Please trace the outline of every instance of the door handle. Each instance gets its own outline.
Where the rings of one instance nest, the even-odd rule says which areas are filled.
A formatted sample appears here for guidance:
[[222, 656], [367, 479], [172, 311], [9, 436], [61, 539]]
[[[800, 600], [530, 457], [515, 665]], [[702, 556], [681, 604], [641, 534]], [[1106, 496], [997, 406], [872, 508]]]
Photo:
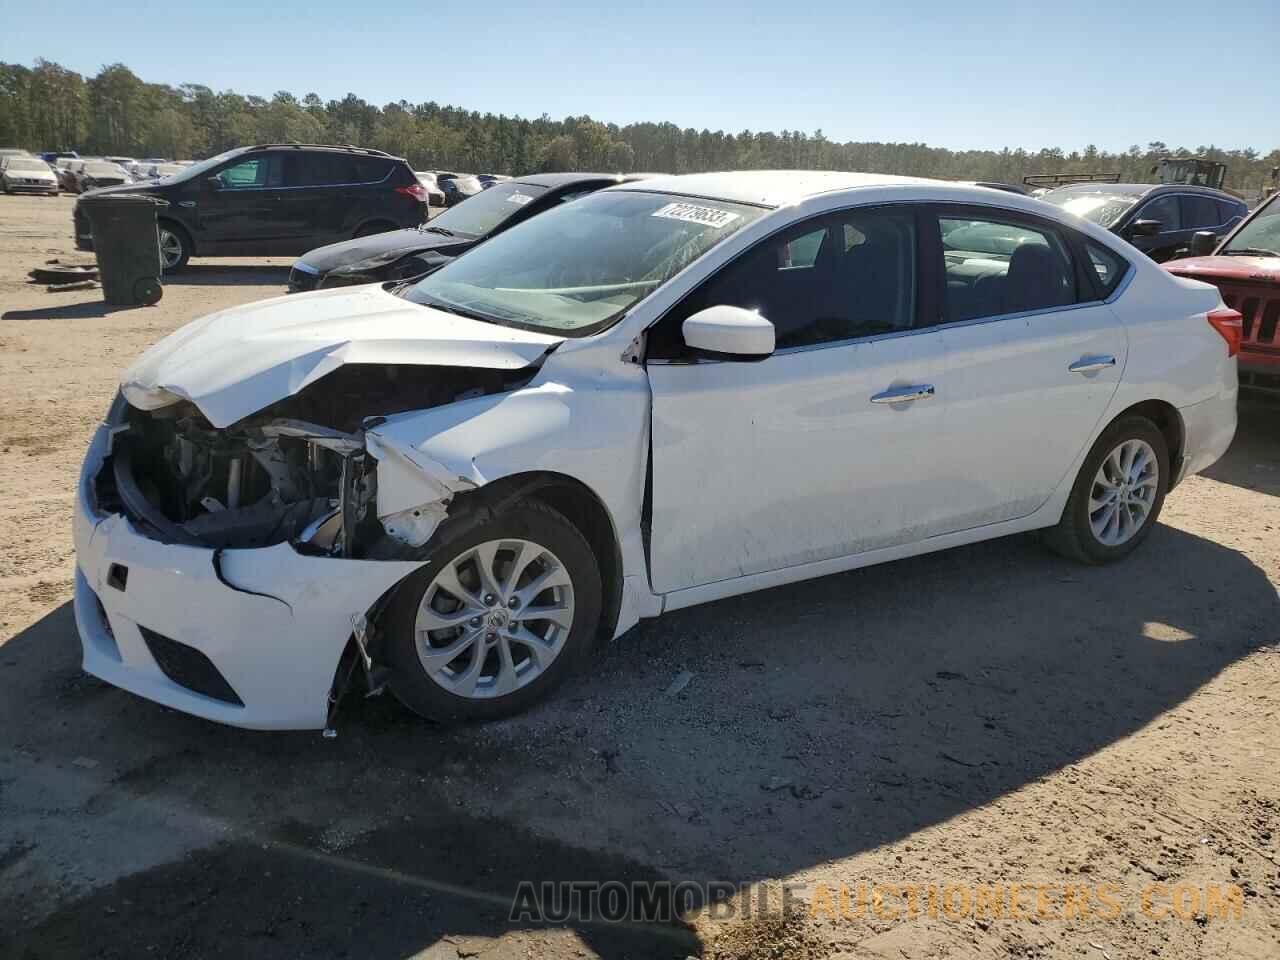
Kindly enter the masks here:
[[892, 388], [874, 395], [870, 399], [872, 403], [881, 404], [892, 404], [927, 399], [934, 396], [935, 390], [932, 385], [912, 385], [901, 387]]
[[193, 208], [197, 206], [196, 201], [190, 200], [184, 200], [178, 202], [178, 206], [185, 208]]
[[1085, 356], [1068, 367], [1069, 372], [1084, 374], [1095, 372], [1116, 365], [1116, 360], [1114, 356], [1103, 355], [1099, 356]]

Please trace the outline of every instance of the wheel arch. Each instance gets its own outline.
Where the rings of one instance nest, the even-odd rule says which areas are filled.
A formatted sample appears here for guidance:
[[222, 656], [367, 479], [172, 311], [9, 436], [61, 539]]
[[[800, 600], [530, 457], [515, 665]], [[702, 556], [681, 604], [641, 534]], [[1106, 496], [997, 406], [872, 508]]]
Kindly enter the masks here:
[[197, 254], [197, 248], [192, 231], [180, 221], [170, 216], [157, 215], [157, 226], [163, 225], [167, 229], [181, 234], [185, 239], [190, 250], [190, 255], [193, 256]]
[[1173, 488], [1180, 476], [1182, 460], [1185, 447], [1185, 425], [1182, 417], [1177, 408], [1167, 401], [1156, 399], [1149, 399], [1134, 404], [1122, 410], [1108, 422], [1099, 435], [1123, 418], [1129, 416], [1141, 416], [1153, 422], [1164, 436], [1167, 446], [1171, 476], [1168, 490]]
[[470, 507], [470, 496], [481, 496], [489, 510], [500, 510], [503, 506], [525, 499], [535, 499], [563, 515], [586, 539], [599, 565], [603, 590], [598, 642], [603, 643], [612, 637], [620, 613], [623, 584], [623, 565], [621, 543], [615, 521], [602, 498], [584, 482], [570, 475], [553, 471], [539, 470], [511, 474], [493, 481], [471, 494], [459, 495], [450, 507], [451, 515]]

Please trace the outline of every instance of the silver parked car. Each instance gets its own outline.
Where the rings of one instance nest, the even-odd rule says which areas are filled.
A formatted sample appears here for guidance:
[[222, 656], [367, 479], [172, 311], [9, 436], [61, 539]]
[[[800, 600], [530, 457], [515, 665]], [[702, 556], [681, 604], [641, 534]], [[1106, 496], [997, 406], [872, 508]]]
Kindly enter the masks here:
[[0, 158], [0, 184], [5, 194], [22, 193], [57, 195], [59, 191], [58, 179], [48, 164], [36, 157], [13, 155]]

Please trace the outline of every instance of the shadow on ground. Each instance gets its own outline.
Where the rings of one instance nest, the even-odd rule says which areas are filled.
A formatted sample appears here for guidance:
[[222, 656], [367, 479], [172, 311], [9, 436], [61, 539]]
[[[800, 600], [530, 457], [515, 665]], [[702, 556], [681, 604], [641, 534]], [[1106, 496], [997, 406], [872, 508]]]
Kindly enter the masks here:
[[287, 284], [290, 267], [277, 265], [254, 265], [207, 263], [190, 263], [180, 271], [164, 277], [165, 286], [245, 285], [264, 285], [279, 284], [283, 289]]
[[[891, 843], [982, 805], [1092, 754], [1155, 720], [1269, 637], [1280, 610], [1276, 587], [1241, 553], [1162, 525], [1137, 554], [1118, 567], [1078, 568], [1043, 551], [1033, 537], [1014, 537], [684, 610], [631, 632], [564, 688], [555, 701], [521, 718], [486, 727], [442, 730], [417, 721], [388, 697], [346, 703], [337, 741], [310, 734], [260, 734], [218, 727], [133, 698], [80, 675], [72, 615], [64, 605], [0, 649], [0, 752], [66, 770], [87, 755], [101, 778], [91, 799], [73, 811], [88, 836], [118, 813], [139, 824], [199, 821], [197, 849], [185, 858], [132, 873], [42, 917], [35, 890], [14, 890], [24, 860], [40, 853], [20, 836], [0, 845], [0, 902], [8, 917], [36, 916], [35, 927], [10, 926], [5, 956], [371, 957], [524, 955], [539, 927], [507, 918], [519, 880], [651, 880], [657, 877], [742, 882], [779, 876]], [[605, 957], [682, 958], [700, 947], [679, 925], [620, 926], [569, 922], [571, 937]], [[1231, 476], [1256, 454], [1247, 435], [1218, 470]], [[674, 675], [687, 669], [693, 677], [682, 693], [665, 693]]]
[[114, 313], [131, 310], [144, 310], [148, 307], [123, 307], [110, 305], [100, 300], [90, 302], [80, 302], [64, 304], [52, 304], [33, 308], [9, 310], [0, 315], [0, 320], [43, 320], [100, 318]]

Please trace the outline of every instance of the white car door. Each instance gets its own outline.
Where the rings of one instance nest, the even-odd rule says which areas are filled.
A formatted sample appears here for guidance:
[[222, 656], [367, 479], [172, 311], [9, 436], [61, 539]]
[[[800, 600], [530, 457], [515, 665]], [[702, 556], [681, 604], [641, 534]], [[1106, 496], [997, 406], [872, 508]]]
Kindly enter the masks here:
[[1127, 339], [1122, 324], [1102, 297], [1110, 292], [1092, 279], [1109, 270], [1113, 289], [1125, 265], [1112, 253], [1045, 221], [986, 208], [940, 209], [938, 220], [946, 285], [942, 331], [948, 366], [937, 387], [944, 418], [935, 470], [948, 487], [946, 533], [1030, 515], [1048, 499], [1082, 451], [1116, 391], [1126, 361]]
[[[919, 328], [916, 258], [917, 212], [910, 208], [884, 207], [819, 217], [762, 242], [713, 276], [649, 331], [647, 362], [652, 395], [651, 565], [654, 590], [663, 593], [916, 540], [934, 532], [946, 493], [929, 466], [939, 437], [940, 407], [930, 395], [945, 363], [939, 331]], [[691, 357], [679, 333], [684, 317], [718, 303], [758, 310], [776, 326], [776, 354], [756, 363]]]

